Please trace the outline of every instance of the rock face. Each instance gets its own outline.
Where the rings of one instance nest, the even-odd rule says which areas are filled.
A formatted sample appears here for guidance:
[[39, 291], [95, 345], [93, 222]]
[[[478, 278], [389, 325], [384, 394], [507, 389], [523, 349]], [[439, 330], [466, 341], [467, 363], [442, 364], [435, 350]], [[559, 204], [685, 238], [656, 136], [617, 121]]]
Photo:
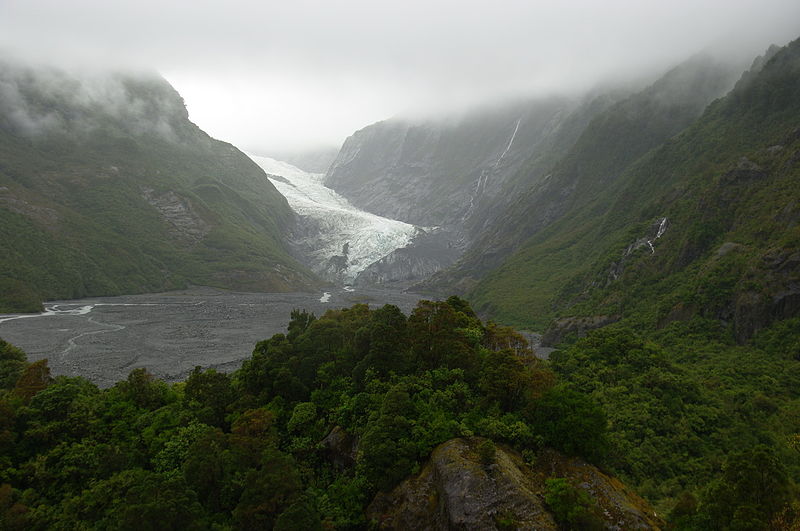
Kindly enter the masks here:
[[738, 294], [733, 304], [734, 330], [736, 341], [743, 344], [760, 330], [768, 327], [771, 323], [800, 315], [800, 252], [790, 250], [770, 251], [761, 258], [762, 277], [769, 288], [761, 292], [745, 291]]
[[201, 240], [209, 233], [211, 228], [194, 209], [190, 200], [182, 197], [172, 191], [157, 196], [152, 188], [144, 188], [142, 194], [148, 203], [158, 210], [161, 215], [171, 226], [170, 232], [177, 236], [196, 243]]
[[339, 426], [335, 426], [327, 436], [320, 443], [324, 449], [329, 460], [337, 469], [345, 469], [353, 466], [356, 461], [358, 446], [358, 440], [349, 434]]
[[419, 122], [393, 119], [368, 126], [349, 137], [325, 177], [325, 183], [359, 207], [375, 214], [396, 219], [448, 235], [433, 242], [426, 238], [419, 238], [400, 252], [362, 274], [360, 282], [419, 282], [451, 264], [522, 191], [542, 179], [553, 162], [570, 147], [591, 118], [610, 104], [611, 99], [590, 97], [585, 102], [562, 98], [547, 98], [474, 110], [461, 116]]
[[457, 237], [452, 232], [444, 230], [421, 230], [407, 246], [397, 249], [369, 266], [359, 273], [354, 282], [355, 285], [392, 285], [400, 287], [407, 287], [420, 280], [429, 277], [438, 271], [452, 264], [458, 257], [461, 250], [453, 240]]
[[565, 130], [564, 124], [577, 103], [563, 98], [549, 98], [475, 110], [461, 116], [420, 122], [400, 119], [393, 119], [371, 125], [355, 133], [345, 141], [339, 154], [326, 175], [326, 184], [349, 199], [359, 207], [377, 214], [423, 226], [466, 227], [483, 206], [492, 202], [534, 153], [543, 154], [560, 143], [555, 139]]
[[473, 437], [455, 439], [445, 442], [434, 450], [428, 462], [417, 476], [408, 479], [388, 494], [379, 494], [367, 509], [367, 516], [383, 529], [520, 529], [555, 530], [559, 527], [544, 503], [545, 480], [552, 477], [563, 477], [579, 488], [586, 490], [596, 501], [609, 529], [660, 529], [663, 524], [646, 502], [631, 492], [617, 480], [602, 473], [597, 468], [578, 459], [566, 458], [553, 451], [544, 451], [533, 468], [517, 453], [505, 447], [497, 447], [493, 462], [489, 465], [482, 462], [477, 453], [477, 447], [484, 439]]

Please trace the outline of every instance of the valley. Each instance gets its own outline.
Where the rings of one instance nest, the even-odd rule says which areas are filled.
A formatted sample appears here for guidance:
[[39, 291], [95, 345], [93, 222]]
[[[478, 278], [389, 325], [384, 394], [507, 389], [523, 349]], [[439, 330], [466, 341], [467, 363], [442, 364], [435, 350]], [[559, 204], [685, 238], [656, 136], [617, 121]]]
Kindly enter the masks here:
[[54, 375], [82, 376], [102, 387], [110, 386], [126, 377], [135, 368], [145, 368], [158, 377], [171, 382], [183, 380], [196, 365], [229, 372], [240, 367], [242, 360], [249, 357], [257, 341], [285, 332], [292, 309], [303, 308], [320, 316], [327, 310], [362, 303], [375, 307], [393, 303], [408, 313], [418, 301], [419, 295], [390, 290], [327, 288], [324, 293], [251, 293], [196, 287], [191, 289], [161, 293], [46, 302], [44, 314], [0, 314], [0, 337], [22, 348], [30, 361], [46, 358]]
[[[0, 59], [0, 445], [0, 529], [14, 519], [40, 526], [114, 527], [107, 522], [134, 522], [140, 506], [157, 507], [148, 519], [195, 523], [198, 529], [540, 528], [545, 529], [799, 529], [800, 519], [800, 39], [747, 56], [706, 50], [639, 77], [577, 89], [509, 96], [457, 110], [393, 116], [351, 132], [335, 156], [329, 149], [291, 154], [292, 166], [262, 144], [251, 143], [253, 156], [210, 136], [193, 123], [181, 95], [158, 73], [104, 73], [96, 79], [74, 70], [38, 68]], [[164, 490], [170, 503], [146, 497]]]

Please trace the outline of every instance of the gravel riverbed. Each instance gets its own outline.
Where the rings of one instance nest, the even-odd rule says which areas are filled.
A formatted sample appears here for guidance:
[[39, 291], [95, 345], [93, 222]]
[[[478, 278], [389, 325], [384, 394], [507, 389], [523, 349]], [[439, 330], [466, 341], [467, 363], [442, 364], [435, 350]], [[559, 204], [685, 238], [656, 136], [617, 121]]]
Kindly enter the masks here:
[[47, 358], [53, 375], [84, 376], [104, 388], [126, 377], [134, 368], [145, 367], [157, 377], [170, 381], [182, 380], [196, 365], [228, 372], [236, 369], [251, 353], [256, 342], [286, 330], [292, 309], [305, 309], [319, 316], [328, 310], [366, 303], [375, 308], [387, 303], [396, 305], [408, 314], [422, 296], [415, 294], [388, 290], [353, 288], [330, 288], [326, 292], [308, 293], [247, 293], [198, 287], [185, 290], [161, 293], [47, 302], [45, 313], [34, 316], [0, 315], [0, 337], [24, 350], [30, 361]]

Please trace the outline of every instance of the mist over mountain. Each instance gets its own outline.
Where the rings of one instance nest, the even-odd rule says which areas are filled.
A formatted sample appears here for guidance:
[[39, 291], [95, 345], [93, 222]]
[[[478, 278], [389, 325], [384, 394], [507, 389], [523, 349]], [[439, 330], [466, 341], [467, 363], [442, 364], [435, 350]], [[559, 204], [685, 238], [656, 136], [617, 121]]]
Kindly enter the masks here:
[[690, 124], [711, 101], [731, 89], [746, 63], [699, 53], [642, 89], [597, 89], [580, 97], [549, 97], [479, 108], [470, 112], [428, 120], [397, 118], [368, 126], [348, 138], [326, 176], [326, 184], [367, 211], [438, 229], [390, 258], [371, 278], [380, 281], [402, 278], [422, 281], [437, 271], [448, 267], [463, 254], [457, 265], [421, 285], [440, 294], [455, 290], [463, 292], [485, 273], [498, 266], [523, 241], [559, 218], [580, 197], [591, 197], [629, 163]]
[[6, 61], [0, 64], [0, 186], [3, 248], [2, 306], [5, 310], [34, 309], [47, 299], [161, 290], [196, 283], [228, 287], [290, 290], [315, 282], [309, 272], [290, 256], [284, 234], [294, 222], [294, 214], [261, 169], [232, 145], [212, 139], [189, 121], [182, 99], [168, 83], [155, 74], [76, 72], [28, 66]]

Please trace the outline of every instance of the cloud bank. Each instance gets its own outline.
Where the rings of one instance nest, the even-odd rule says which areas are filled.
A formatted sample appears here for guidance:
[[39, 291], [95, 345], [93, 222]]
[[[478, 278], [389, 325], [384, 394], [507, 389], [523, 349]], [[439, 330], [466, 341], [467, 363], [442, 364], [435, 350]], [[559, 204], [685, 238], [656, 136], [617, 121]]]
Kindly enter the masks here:
[[0, 5], [0, 50], [33, 61], [158, 70], [184, 95], [192, 119], [211, 134], [252, 151], [266, 153], [303, 146], [338, 144], [356, 128], [401, 112], [458, 107], [491, 99], [551, 92], [578, 92], [604, 80], [651, 77], [698, 51], [711, 48], [725, 53], [755, 56], [772, 43], [783, 44], [800, 35], [800, 3], [795, 0], [677, 0], [670, 2], [633, 0], [495, 1], [408, 0], [391, 2], [372, 0], [296, 1], [196, 1], [4, 0]]

